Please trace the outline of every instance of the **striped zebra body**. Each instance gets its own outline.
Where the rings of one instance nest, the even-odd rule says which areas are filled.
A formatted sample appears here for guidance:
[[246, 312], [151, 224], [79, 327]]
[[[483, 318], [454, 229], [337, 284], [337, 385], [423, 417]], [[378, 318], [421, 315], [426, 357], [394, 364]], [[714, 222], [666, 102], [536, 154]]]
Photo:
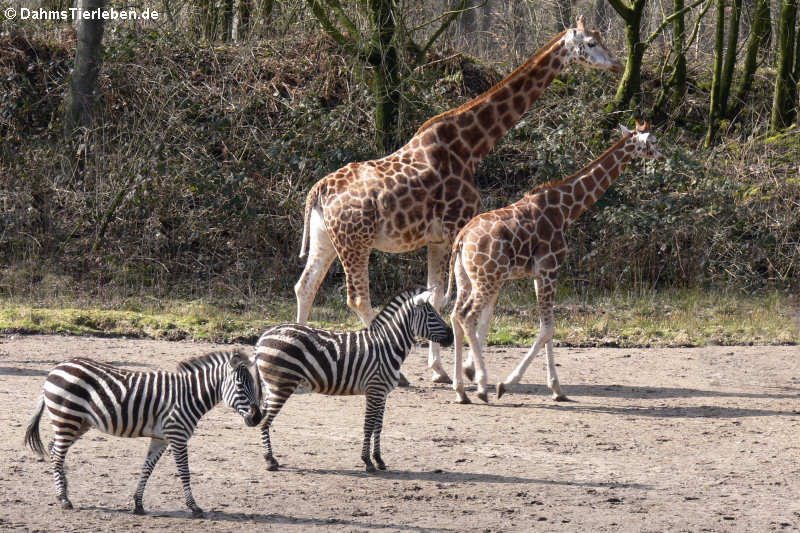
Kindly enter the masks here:
[[370, 459], [370, 439], [374, 439], [373, 457], [381, 469], [385, 468], [380, 451], [380, 436], [386, 397], [401, 379], [400, 369], [416, 338], [421, 337], [448, 346], [453, 340], [452, 331], [428, 301], [430, 291], [404, 291], [392, 300], [375, 318], [369, 328], [353, 332], [334, 332], [300, 324], [284, 324], [267, 329], [256, 344], [256, 362], [259, 374], [266, 390], [262, 437], [268, 469], [275, 470], [279, 467], [273, 455], [269, 431], [272, 421], [298, 386], [303, 386], [314, 392], [330, 395], [365, 395], [367, 399], [362, 457], [368, 471], [374, 471], [375, 467]]
[[84, 358], [75, 358], [58, 364], [47, 376], [38, 405], [26, 431], [25, 442], [35, 452], [45, 454], [39, 434], [39, 422], [45, 407], [50, 417], [55, 437], [49, 448], [58, 497], [64, 508], [73, 508], [67, 494], [67, 482], [63, 467], [66, 454], [70, 446], [92, 427], [108, 434], [123, 437], [150, 437], [151, 442], [134, 497], [134, 513], [143, 513], [142, 499], [146, 483], [160, 457], [169, 446], [176, 461], [183, 486], [186, 504], [196, 516], [203, 514], [192, 496], [188, 463], [187, 443], [201, 417], [221, 400], [237, 411], [251, 427], [261, 420], [259, 382], [250, 374], [251, 361], [239, 352], [216, 352], [181, 362], [177, 373], [158, 371], [148, 372], [130, 371]]

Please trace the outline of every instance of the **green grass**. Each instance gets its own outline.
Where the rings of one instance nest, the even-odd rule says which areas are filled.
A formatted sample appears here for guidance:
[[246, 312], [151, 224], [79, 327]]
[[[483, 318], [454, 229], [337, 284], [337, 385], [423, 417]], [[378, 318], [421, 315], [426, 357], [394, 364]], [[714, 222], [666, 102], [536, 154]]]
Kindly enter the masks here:
[[[694, 289], [673, 291], [644, 292], [591, 295], [564, 294], [558, 296], [556, 308], [556, 344], [577, 346], [687, 346], [761, 344], [800, 344], [800, 313], [790, 297], [777, 291], [766, 292], [755, 296]], [[224, 342], [253, 342], [268, 325], [294, 320], [295, 300], [273, 300], [267, 305], [238, 304], [234, 306], [197, 300], [191, 301], [143, 299], [127, 300], [111, 305], [60, 300], [51, 304], [9, 300], [0, 300], [0, 330], [7, 332], [106, 335], [169, 339], [191, 339]], [[498, 305], [489, 336], [489, 344], [525, 345], [532, 343], [538, 331], [538, 316], [532, 287], [523, 283], [511, 291], [505, 291]], [[361, 324], [337, 298], [323, 297], [322, 301], [338, 303], [314, 307], [311, 323], [332, 329], [356, 329]]]

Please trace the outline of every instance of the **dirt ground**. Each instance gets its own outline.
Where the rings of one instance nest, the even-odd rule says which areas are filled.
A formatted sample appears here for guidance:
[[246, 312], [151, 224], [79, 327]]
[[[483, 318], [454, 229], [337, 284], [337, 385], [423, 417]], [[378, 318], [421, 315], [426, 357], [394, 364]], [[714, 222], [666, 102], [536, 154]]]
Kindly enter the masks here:
[[[0, 438], [0, 530], [43, 531], [242, 531], [265, 530], [290, 531], [745, 531], [798, 530], [800, 518], [800, 347], [715, 347], [696, 349], [556, 349], [561, 381], [571, 402], [553, 403], [543, 385], [544, 363], [533, 365], [518, 389], [491, 404], [458, 405], [450, 387], [429, 383], [424, 350], [416, 347], [403, 367], [413, 386], [395, 390], [388, 399], [382, 453], [390, 470], [368, 476], [359, 460], [364, 397], [329, 397], [313, 394], [295, 394], [276, 420], [271, 436], [282, 471], [266, 471], [257, 428], [247, 428], [236, 414], [220, 405], [204, 418], [189, 445], [194, 493], [207, 518], [193, 520], [184, 506], [174, 461], [166, 455], [154, 472], [144, 498], [148, 516], [130, 515], [133, 493], [147, 445], [146, 439], [122, 439], [91, 431], [69, 451], [67, 466], [74, 511], [58, 507], [49, 465], [21, 447], [24, 431], [46, 373], [57, 361], [81, 355], [134, 368], [174, 368], [177, 361], [215, 349], [215, 345], [137, 340], [12, 335], [0, 337], [0, 419], [5, 429]], [[490, 383], [502, 378], [525, 350], [516, 348], [492, 348], [487, 355]], [[52, 435], [46, 415], [41, 426], [45, 444]]]

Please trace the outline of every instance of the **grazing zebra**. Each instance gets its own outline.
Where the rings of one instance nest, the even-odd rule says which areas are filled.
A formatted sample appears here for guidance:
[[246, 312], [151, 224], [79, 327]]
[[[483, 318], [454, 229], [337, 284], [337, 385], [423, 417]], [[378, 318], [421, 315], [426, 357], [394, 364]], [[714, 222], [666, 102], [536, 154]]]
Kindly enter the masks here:
[[381, 470], [386, 468], [381, 456], [380, 441], [385, 403], [388, 394], [398, 383], [401, 366], [418, 336], [448, 347], [453, 341], [453, 332], [430, 303], [431, 291], [407, 290], [394, 298], [374, 319], [368, 328], [353, 332], [333, 332], [300, 324], [284, 324], [267, 329], [256, 344], [256, 364], [266, 390], [264, 419], [261, 428], [268, 470], [277, 470], [278, 462], [274, 459], [269, 433], [271, 423], [291, 394], [301, 385], [315, 392], [331, 395], [365, 395], [367, 401], [364, 426], [364, 438], [361, 457], [368, 472], [375, 472], [375, 467], [370, 458], [370, 437], [374, 438], [373, 458]]
[[260, 381], [251, 374], [252, 362], [245, 354], [236, 351], [212, 353], [180, 362], [177, 373], [160, 371], [146, 372], [129, 371], [84, 358], [75, 358], [58, 364], [47, 376], [35, 411], [27, 428], [24, 442], [36, 453], [45, 455], [39, 431], [39, 422], [46, 405], [55, 436], [49, 447], [58, 498], [66, 510], [73, 507], [68, 497], [64, 463], [67, 450], [82, 435], [92, 427], [109, 434], [124, 437], [150, 437], [151, 441], [134, 496], [134, 514], [144, 514], [142, 499], [148, 478], [168, 445], [175, 459], [183, 486], [185, 502], [195, 517], [203, 516], [203, 510], [196, 504], [191, 491], [187, 452], [187, 443], [201, 417], [222, 399], [242, 416], [248, 426], [255, 426], [262, 418], [260, 410]]

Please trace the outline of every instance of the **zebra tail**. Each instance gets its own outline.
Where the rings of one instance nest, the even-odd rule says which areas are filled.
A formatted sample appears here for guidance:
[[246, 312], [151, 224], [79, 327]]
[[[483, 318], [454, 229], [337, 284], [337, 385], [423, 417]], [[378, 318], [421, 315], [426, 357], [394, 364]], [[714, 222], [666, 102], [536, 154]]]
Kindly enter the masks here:
[[308, 193], [306, 200], [304, 214], [304, 227], [302, 239], [301, 249], [299, 254], [299, 258], [305, 258], [308, 252], [310, 237], [310, 219], [313, 208], [316, 207], [318, 198], [320, 182], [317, 182]]
[[34, 452], [41, 456], [45, 456], [45, 451], [40, 437], [39, 426], [40, 421], [45, 405], [44, 394], [40, 395], [38, 403], [33, 415], [30, 420], [25, 434], [24, 443]]

